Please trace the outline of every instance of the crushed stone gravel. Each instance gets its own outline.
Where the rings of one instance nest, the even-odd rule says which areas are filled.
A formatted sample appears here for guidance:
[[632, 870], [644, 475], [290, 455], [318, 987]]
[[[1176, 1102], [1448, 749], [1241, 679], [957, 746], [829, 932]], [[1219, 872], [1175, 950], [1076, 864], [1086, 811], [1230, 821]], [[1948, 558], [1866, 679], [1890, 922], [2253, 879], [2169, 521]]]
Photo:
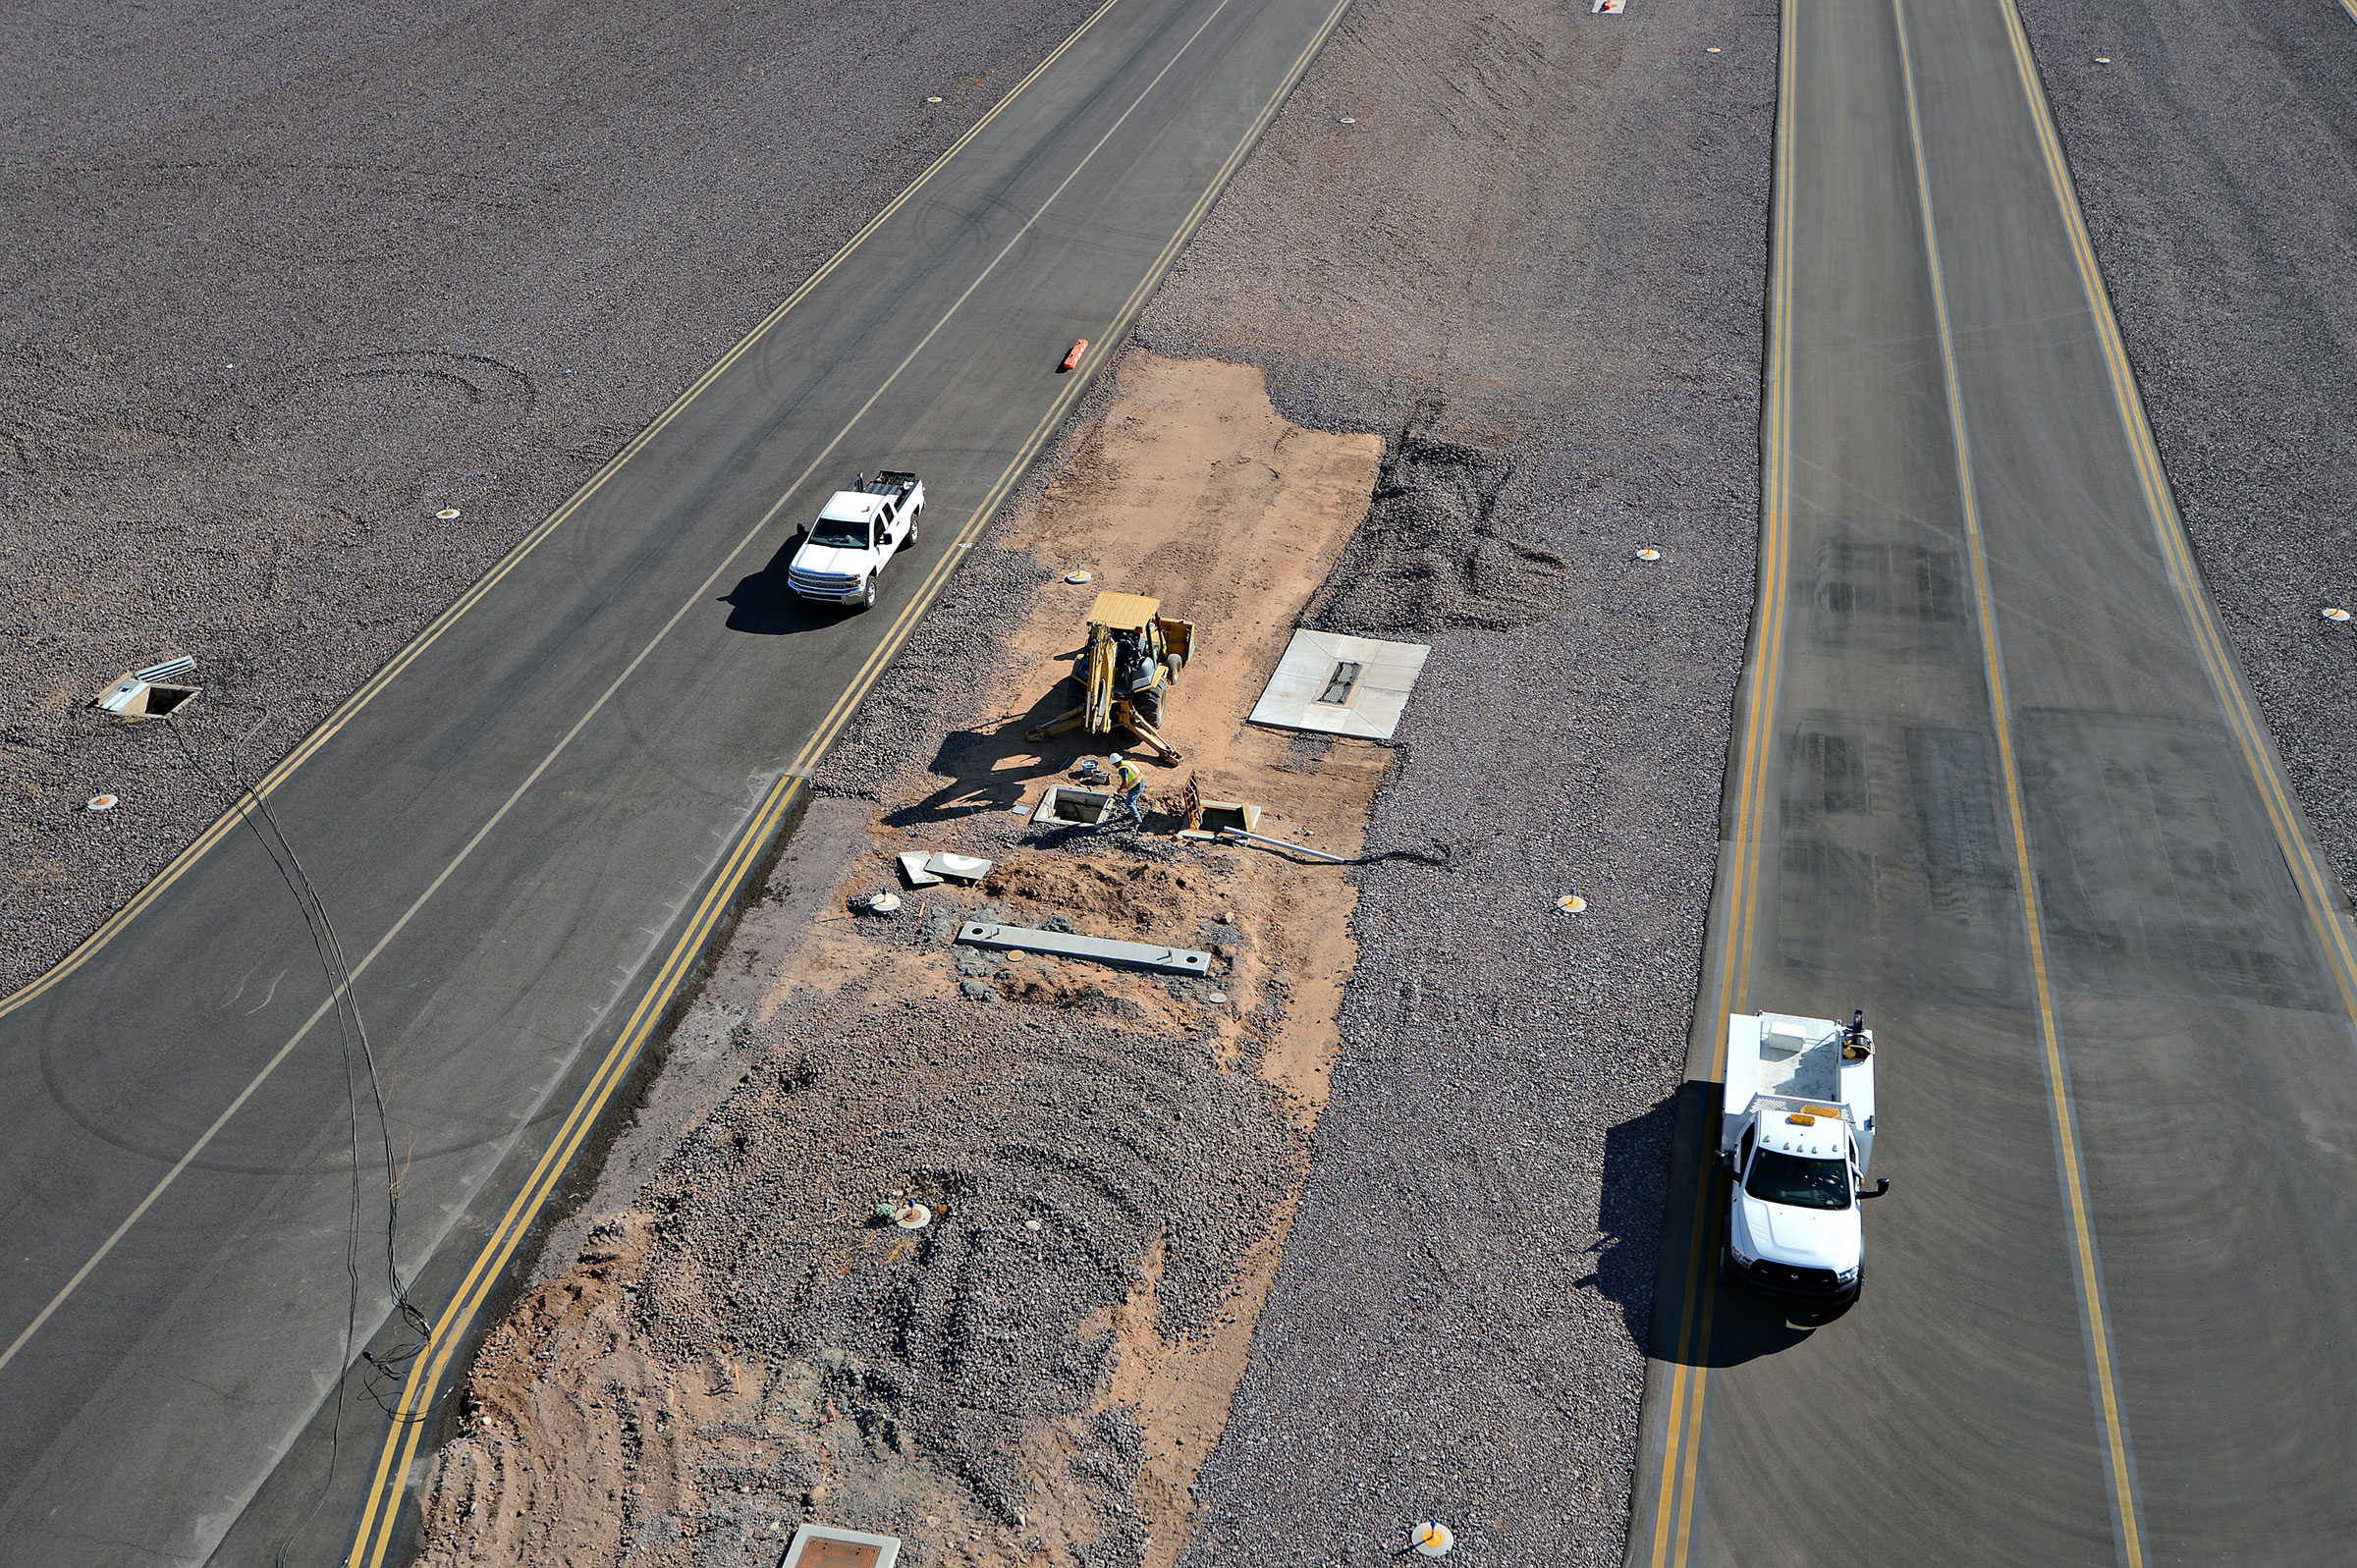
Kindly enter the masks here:
[[[878, 1006], [856, 986], [770, 1033], [762, 1071], [777, 1082], [748, 1085], [674, 1154], [642, 1200], [663, 1217], [640, 1307], [647, 1342], [688, 1365], [720, 1346], [832, 1366], [845, 1407], [892, 1428], [887, 1447], [917, 1446], [961, 1477], [987, 1511], [1012, 1525], [1027, 1503], [1019, 1460], [1039, 1425], [1087, 1412], [1113, 1344], [1082, 1329], [1129, 1297], [1158, 1239], [1168, 1243], [1157, 1290], [1159, 1327], [1171, 1340], [1204, 1332], [1227, 1298], [1230, 1280], [1292, 1182], [1296, 1152], [1279, 1092], [1254, 1075], [1227, 1070], [1191, 1037], [1150, 1038], [957, 999]], [[936, 1215], [904, 1249], [888, 1221], [870, 1220], [871, 1243], [846, 1243], [846, 1218], [904, 1192]], [[1089, 1469], [1122, 1514], [1136, 1463]], [[854, 1271], [811, 1266], [848, 1248], [887, 1255]], [[837, 1151], [825, 1163], [804, 1157], [813, 1146]]]
[[[1083, 0], [958, 0], [914, 9], [872, 0], [748, 8], [708, 0], [658, 9], [443, 0], [390, 10], [300, 3], [256, 9], [213, 1], [127, 12], [70, 1], [0, 18], [0, 165], [12, 229], [0, 256], [0, 992], [25, 984], [68, 952], [231, 803], [234, 776], [258, 777], [842, 243], [1094, 8]], [[123, 727], [81, 706], [118, 674], [186, 651], [205, 691], [178, 719], [197, 763], [156, 723]], [[123, 802], [104, 815], [81, 807], [103, 789]]]

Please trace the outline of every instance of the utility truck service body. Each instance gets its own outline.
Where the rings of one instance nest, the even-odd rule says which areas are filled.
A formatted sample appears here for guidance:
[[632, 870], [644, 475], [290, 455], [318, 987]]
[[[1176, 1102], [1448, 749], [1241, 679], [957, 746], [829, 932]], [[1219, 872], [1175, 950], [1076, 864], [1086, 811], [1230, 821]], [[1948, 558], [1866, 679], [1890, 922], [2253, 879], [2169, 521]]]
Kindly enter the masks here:
[[904, 544], [913, 543], [926, 493], [914, 473], [884, 471], [872, 478], [860, 473], [851, 489], [836, 493], [824, 506], [817, 519], [807, 527], [787, 573], [790, 587], [799, 598], [867, 609], [876, 602], [877, 582], [884, 566]]
[[1765, 1292], [1832, 1303], [1854, 1300], [1861, 1285], [1863, 1245], [1859, 1207], [1871, 1160], [1875, 1128], [1874, 1043], [1860, 1016], [1851, 1023], [1764, 1012], [1730, 1016], [1719, 1152], [1733, 1178], [1724, 1271]]

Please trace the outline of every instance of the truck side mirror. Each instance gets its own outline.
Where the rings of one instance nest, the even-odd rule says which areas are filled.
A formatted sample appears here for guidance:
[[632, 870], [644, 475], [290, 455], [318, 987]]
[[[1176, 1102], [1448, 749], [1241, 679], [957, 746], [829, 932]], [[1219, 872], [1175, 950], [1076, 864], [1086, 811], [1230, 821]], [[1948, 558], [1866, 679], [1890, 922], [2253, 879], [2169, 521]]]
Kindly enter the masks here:
[[1886, 1177], [1878, 1179], [1874, 1192], [1863, 1195], [1869, 1197], [1878, 1197], [1887, 1193], [1891, 1186], [1891, 1178]]

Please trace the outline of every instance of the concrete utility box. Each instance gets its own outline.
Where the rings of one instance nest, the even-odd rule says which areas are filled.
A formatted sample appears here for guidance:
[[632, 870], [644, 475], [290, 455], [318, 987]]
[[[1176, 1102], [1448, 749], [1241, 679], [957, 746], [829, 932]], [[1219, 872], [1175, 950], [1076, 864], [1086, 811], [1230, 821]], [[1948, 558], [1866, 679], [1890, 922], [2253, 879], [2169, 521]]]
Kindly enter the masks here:
[[1104, 823], [1118, 797], [1109, 791], [1078, 788], [1067, 785], [1053, 785], [1045, 791], [1031, 813], [1030, 821], [1037, 826], [1094, 826]]
[[200, 692], [202, 688], [144, 680], [128, 674], [91, 701], [91, 706], [125, 719], [138, 719], [171, 713]]
[[894, 1568], [901, 1544], [900, 1539], [815, 1524], [799, 1525], [779, 1568]]

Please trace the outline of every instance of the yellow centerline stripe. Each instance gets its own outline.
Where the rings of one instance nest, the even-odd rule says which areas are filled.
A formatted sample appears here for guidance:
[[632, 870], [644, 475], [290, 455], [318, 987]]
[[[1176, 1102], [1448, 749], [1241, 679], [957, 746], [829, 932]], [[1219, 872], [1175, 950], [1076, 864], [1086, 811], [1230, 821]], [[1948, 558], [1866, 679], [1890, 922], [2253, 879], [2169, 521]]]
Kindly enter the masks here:
[[[2150, 518], [2210, 680], [2265, 806], [2311, 923], [2321, 938], [2346, 1011], [2357, 1022], [2357, 956], [2334, 903], [2335, 881], [2316, 860], [2302, 814], [2274, 759], [2266, 726], [2256, 711], [2204, 586], [2152, 433], [2076, 197], [2074, 189], [2024, 28], [2011, 0], [2001, 7], [2020, 79], [2031, 109], [2050, 182], [2058, 205], [2105, 357], [2106, 366], [2138, 473]], [[2357, 0], [2342, 0], [2356, 17]]]
[[[700, 951], [803, 779], [797, 774], [832, 742], [954, 568], [959, 548], [967, 548], [1092, 378], [1080, 375], [1057, 400], [943, 556], [768, 797], [645, 997], [468, 1271], [432, 1337], [406, 1379], [348, 1561], [352, 1568], [379, 1568], [395, 1535], [400, 1487], [418, 1446], [425, 1415], [451, 1359], [536, 1214], [620, 1083]], [[1099, 340], [1111, 343], [1158, 283], [1351, 2], [1338, 0], [1274, 92]]]
[[431, 1402], [418, 1402], [417, 1393], [437, 1385], [451, 1358], [528, 1225], [630, 1067], [742, 882], [744, 876], [804, 781], [790, 775], [781, 777], [742, 835], [645, 995], [473, 1263], [457, 1293], [458, 1310], [444, 1312], [423, 1352], [413, 1360], [384, 1446], [350, 1561], [356, 1564], [381, 1514], [383, 1527], [369, 1562], [381, 1563], [397, 1509], [384, 1508], [388, 1480], [399, 1471], [406, 1472], [423, 1427], [420, 1419]]
[[[1110, 130], [807, 464], [784, 492], [714, 568], [424, 889], [220, 1114], [0, 1354], [3, 1369], [86, 1279], [145, 1213], [185, 1171], [345, 993], [373, 963], [530, 790], [688, 614], [698, 607], [748, 546], [765, 533], [800, 489], [929, 345], [1114, 133]], [[829, 716], [845, 715], [849, 703], [898, 643], [889, 638], [867, 660], [859, 676]], [[903, 627], [915, 610], [903, 612]], [[1213, 17], [1230, 2], [1222, 0]]]
[[[354, 967], [195, 1141], [0, 1354], [0, 1369], [11, 1362], [194, 1161], [353, 984], [400, 935], [680, 623], [705, 597], [742, 552], [769, 528], [778, 514], [1028, 232], [1229, 2], [1222, 0], [1205, 22], [1060, 185], [744, 535], [653, 635]], [[887, 635], [830, 714], [828, 724], [837, 724], [898, 644], [897, 635]], [[904, 628], [921, 604], [904, 611], [895, 634]], [[945, 575], [951, 553], [946, 553], [931, 581]], [[833, 730], [823, 723], [819, 734], [831, 737]]]
[[[429, 623], [255, 784], [253, 794], [266, 797], [555, 531], [706, 390], [832, 274], [1121, 0], [1107, 0], [872, 218], [825, 263], [730, 349], [568, 499]], [[30, 1001], [86, 962], [243, 821], [244, 800], [230, 807], [107, 921], [44, 974], [0, 1000], [0, 1017]]]
[[[1763, 524], [1760, 546], [1758, 612], [1761, 627], [1739, 768], [1729, 890], [1710, 1072], [1711, 1082], [1725, 1082], [1728, 1014], [1742, 1011], [1748, 1000], [1749, 956], [1756, 916], [1757, 869], [1781, 671], [1786, 568], [1784, 540], [1788, 522], [1790, 355], [1798, 8], [1790, 2], [1781, 7], [1766, 389], [1762, 461]], [[1691, 1217], [1687, 1278], [1665, 1424], [1666, 1441], [1652, 1550], [1654, 1568], [1686, 1563], [1691, 1544], [1709, 1370], [1703, 1363], [1714, 1324], [1719, 1278], [1708, 1258], [1709, 1202], [1715, 1178], [1715, 1138], [1707, 1138]]]
[[2113, 1370], [2108, 1320], [2086, 1198], [2082, 1157], [2077, 1143], [2043, 937], [2042, 917], [2027, 834], [2023, 795], [2011, 730], [2009, 705], [1963, 403], [1945, 286], [1938, 227], [1932, 199], [1903, 0], [1892, 3], [1950, 428], [1982, 638], [1985, 671], [2015, 853], [2021, 902], [2030, 947], [2050, 1099], [2070, 1213], [2079, 1284], [2085, 1302], [2108, 1451], [2109, 1478], [2127, 1568], [2142, 1568], [2143, 1552]]

